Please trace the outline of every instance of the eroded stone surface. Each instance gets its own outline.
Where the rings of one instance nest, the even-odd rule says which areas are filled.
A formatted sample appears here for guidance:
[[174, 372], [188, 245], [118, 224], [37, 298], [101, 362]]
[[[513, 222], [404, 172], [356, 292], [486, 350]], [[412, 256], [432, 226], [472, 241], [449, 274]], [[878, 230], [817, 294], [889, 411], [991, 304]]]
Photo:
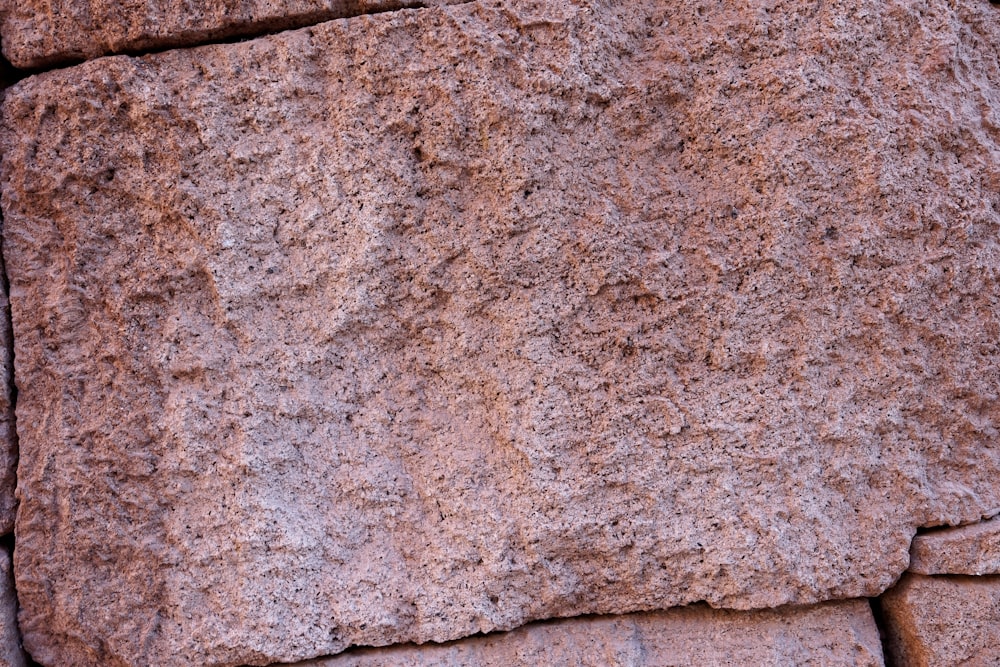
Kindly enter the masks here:
[[208, 41], [304, 26], [332, 19], [410, 7], [430, 6], [466, 0], [201, 0], [195, 3], [183, 3], [176, 0], [0, 0], [0, 34], [4, 55], [17, 68], [35, 68], [111, 54], [194, 45]]
[[1000, 664], [1000, 576], [973, 577], [965, 576], [924, 576], [907, 573], [898, 584], [881, 598], [889, 642], [888, 648], [896, 664], [912, 667], [930, 667], [983, 666]]
[[978, 575], [1000, 573], [1000, 517], [995, 517], [990, 520], [970, 525], [943, 529], [915, 536], [911, 548], [911, 560], [909, 570], [921, 574], [955, 574]]
[[624, 3], [483, 3], [363, 17], [244, 43], [97, 61], [21, 81], [3, 103], [3, 202], [16, 336], [21, 454], [16, 562], [26, 646], [46, 664], [257, 665], [335, 653], [347, 646], [447, 640], [549, 617], [663, 608], [706, 599], [714, 606], [750, 608], [879, 594], [905, 569], [915, 525], [970, 522], [998, 505], [998, 247], [1000, 20], [989, 2], [836, 0], [813, 5], [644, 1]]
[[751, 665], [880, 666], [884, 664], [878, 631], [867, 601], [845, 601], [804, 608], [788, 607], [777, 610], [738, 612], [710, 609], [703, 606], [621, 616], [580, 618], [529, 625], [510, 632], [456, 641], [443, 645], [414, 645], [354, 651], [337, 657], [301, 663], [295, 667], [548, 667], [571, 665], [579, 667], [688, 667], [692, 665]]
[[14, 585], [10, 553], [4, 548], [0, 548], [0, 667], [25, 667], [28, 663], [21, 644], [17, 623], [17, 600]]

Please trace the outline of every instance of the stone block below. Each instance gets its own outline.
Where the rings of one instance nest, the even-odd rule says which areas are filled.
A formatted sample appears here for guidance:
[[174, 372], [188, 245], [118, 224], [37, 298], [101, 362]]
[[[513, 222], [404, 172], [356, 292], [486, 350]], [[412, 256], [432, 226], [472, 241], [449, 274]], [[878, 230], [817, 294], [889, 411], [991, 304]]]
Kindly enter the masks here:
[[962, 665], [1000, 665], [1000, 577], [934, 576], [906, 574], [896, 586], [882, 596], [881, 602], [889, 639], [889, 650], [895, 664], [907, 667], [948, 667]]
[[851, 600], [804, 607], [786, 607], [773, 610], [742, 612], [717, 610], [701, 605], [658, 612], [568, 619], [532, 624], [510, 632], [456, 641], [441, 645], [410, 645], [353, 651], [337, 657], [306, 662], [296, 667], [541, 667], [563, 665], [603, 667], [679, 667], [693, 665], [721, 665], [874, 666], [884, 664], [879, 635], [867, 601]]

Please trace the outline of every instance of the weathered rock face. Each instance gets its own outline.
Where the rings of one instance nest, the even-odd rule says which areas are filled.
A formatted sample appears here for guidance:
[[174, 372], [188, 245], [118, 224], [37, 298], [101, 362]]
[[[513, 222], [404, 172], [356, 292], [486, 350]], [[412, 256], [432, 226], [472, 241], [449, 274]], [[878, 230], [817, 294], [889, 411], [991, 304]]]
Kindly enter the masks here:
[[95, 61], [21, 81], [3, 102], [3, 206], [16, 340], [21, 448], [16, 563], [25, 643], [41, 662], [55, 664], [257, 665], [335, 653], [350, 645], [450, 639], [555, 616], [655, 609], [706, 599], [713, 606], [748, 608], [878, 594], [905, 569], [914, 526], [972, 521], [1000, 505], [997, 389], [1000, 90], [998, 13], [986, 2], [830, 1], [813, 6], [649, 1], [622, 3], [481, 3], [363, 17], [244, 43]]
[[82, 60], [108, 54], [193, 45], [207, 41], [305, 26], [326, 20], [409, 7], [432, 6], [465, 0], [202, 0], [195, 3], [181, 3], [176, 0], [0, 0], [0, 35], [4, 56], [18, 68], [31, 68]]
[[298, 667], [551, 667], [569, 665], [580, 667], [687, 667], [691, 665], [753, 665], [880, 666], [884, 664], [878, 630], [866, 601], [844, 601], [808, 607], [787, 607], [776, 610], [737, 612], [696, 607], [621, 616], [580, 618], [529, 625], [511, 632], [457, 641], [443, 645], [405, 646], [354, 651], [338, 657], [299, 663]]
[[977, 575], [1000, 573], [1000, 518], [994, 518], [990, 520], [967, 526], [955, 527], [916, 536], [911, 546], [911, 556], [910, 571], [922, 574], [954, 574]]
[[912, 667], [957, 667], [961, 665], [1000, 665], [1000, 577], [963, 577], [925, 576], [907, 573], [899, 584], [882, 597], [882, 606], [887, 623], [888, 647], [896, 664]]

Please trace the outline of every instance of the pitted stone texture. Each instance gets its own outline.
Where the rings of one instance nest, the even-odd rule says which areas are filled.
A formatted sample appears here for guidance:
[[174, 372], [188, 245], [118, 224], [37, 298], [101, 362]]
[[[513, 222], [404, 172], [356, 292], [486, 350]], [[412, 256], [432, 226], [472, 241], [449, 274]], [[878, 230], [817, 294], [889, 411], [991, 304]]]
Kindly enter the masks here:
[[88, 59], [104, 55], [195, 45], [209, 41], [295, 28], [333, 19], [404, 8], [447, 4], [466, 0], [202, 0], [191, 4], [174, 0], [0, 0], [0, 37], [5, 57], [17, 68], [35, 68]]
[[847, 666], [880, 666], [884, 664], [878, 630], [866, 601], [844, 601], [803, 608], [792, 607], [754, 612], [717, 611], [703, 606], [621, 616], [578, 618], [529, 625], [510, 632], [461, 640], [443, 645], [414, 645], [353, 651], [342, 656], [300, 663], [294, 667], [552, 667], [570, 665], [578, 667], [688, 667], [692, 665], [736, 666], [759, 665], [786, 665], [826, 667]]
[[888, 648], [895, 664], [907, 667], [936, 667], [983, 666], [1000, 664], [1000, 576], [973, 577], [965, 576], [925, 576], [907, 573], [894, 588], [886, 592], [881, 599], [888, 637]]
[[1000, 518], [996, 517], [990, 520], [970, 525], [943, 529], [915, 536], [911, 548], [911, 559], [909, 570], [921, 574], [955, 574], [978, 575], [1000, 573]]
[[625, 3], [482, 3], [363, 17], [244, 43], [96, 61], [30, 78], [10, 90], [3, 107], [3, 205], [15, 324], [21, 445], [16, 561], [26, 646], [45, 664], [227, 665], [299, 660], [361, 645], [448, 640], [557, 616], [649, 610], [704, 600], [717, 607], [755, 608], [879, 594], [904, 571], [916, 525], [971, 522], [1000, 504], [997, 389], [1000, 109], [997, 11], [985, 2], [829, 0], [819, 5], [648, 0]]
[[26, 667], [27, 659], [22, 647], [17, 622], [17, 600], [12, 573], [11, 558], [9, 553], [5, 548], [0, 548], [0, 667]]

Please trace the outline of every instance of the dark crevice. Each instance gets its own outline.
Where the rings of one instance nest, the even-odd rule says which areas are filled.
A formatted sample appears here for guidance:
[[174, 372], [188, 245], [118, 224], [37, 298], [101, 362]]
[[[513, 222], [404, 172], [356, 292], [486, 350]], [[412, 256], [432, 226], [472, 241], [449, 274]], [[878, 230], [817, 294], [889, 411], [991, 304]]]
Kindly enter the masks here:
[[878, 630], [882, 648], [885, 666], [888, 667], [900, 667], [893, 657], [889, 640], [887, 620], [884, 613], [881, 603], [880, 598], [869, 598], [868, 600], [874, 620]]
[[[400, 0], [390, 2], [378, 7], [365, 7], [363, 2], [351, 1], [331, 4], [337, 5], [328, 9], [256, 22], [251, 21], [222, 27], [188, 31], [161, 37], [151, 37], [136, 41], [133, 47], [114, 50], [93, 57], [56, 55], [37, 59], [41, 65], [31, 68], [14, 68], [7, 60], [2, 60], [14, 72], [11, 83], [30, 76], [50, 71], [74, 66], [98, 58], [118, 55], [140, 57], [182, 48], [194, 48], [211, 45], [239, 43], [291, 30], [311, 27], [328, 21], [401, 11], [427, 8], [426, 4], [418, 0]], [[452, 0], [451, 5], [470, 3], [475, 0]]]
[[24, 70], [20, 70], [16, 68], [4, 57], [0, 54], [0, 90], [4, 89], [16, 83], [22, 79], [30, 75], [30, 73]]
[[972, 526], [999, 518], [995, 509], [991, 511], [983, 514], [979, 518], [974, 520], [950, 524], [944, 523], [931, 525], [919, 526], [916, 529], [916, 535], [922, 535], [932, 533], [940, 532], [959, 527]]

